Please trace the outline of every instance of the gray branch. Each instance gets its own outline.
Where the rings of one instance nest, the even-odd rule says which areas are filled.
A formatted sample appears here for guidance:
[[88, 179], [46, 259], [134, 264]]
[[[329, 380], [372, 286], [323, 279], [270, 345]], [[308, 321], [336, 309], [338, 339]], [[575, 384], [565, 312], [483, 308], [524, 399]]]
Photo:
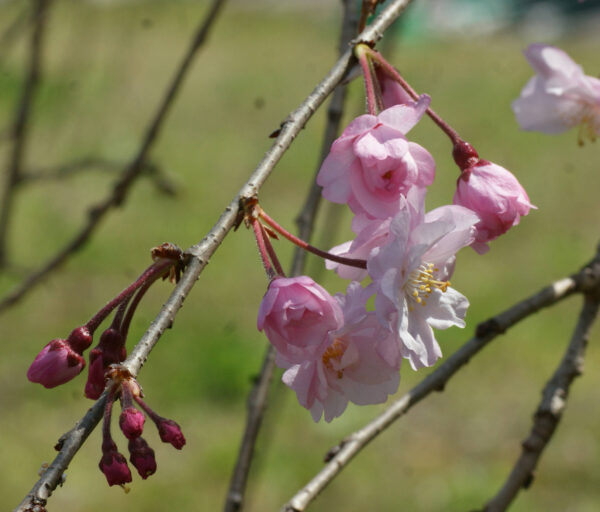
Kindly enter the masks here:
[[544, 449], [549, 443], [565, 409], [570, 387], [574, 379], [582, 374], [583, 370], [584, 357], [591, 327], [597, 316], [600, 300], [600, 287], [597, 287], [594, 293], [585, 294], [583, 307], [569, 345], [559, 365], [551, 378], [547, 383], [542, 393], [542, 399], [534, 415], [533, 425], [529, 435], [522, 443], [522, 452], [503, 486], [484, 508], [484, 512], [500, 512], [506, 510], [515, 498], [520, 490], [529, 488], [534, 478], [534, 471], [536, 467]]
[[434, 371], [428, 375], [418, 384], [384, 411], [381, 415], [361, 429], [351, 434], [338, 445], [328, 452], [326, 466], [283, 507], [281, 512], [303, 512], [316, 497], [367, 444], [385, 430], [395, 421], [405, 414], [409, 409], [435, 391], [443, 391], [448, 381], [482, 349], [495, 338], [520, 321], [542, 309], [550, 306], [577, 292], [587, 293], [600, 285], [600, 256], [596, 255], [595, 259], [575, 275], [555, 282], [519, 303], [479, 325], [476, 330], [476, 336], [467, 342]]

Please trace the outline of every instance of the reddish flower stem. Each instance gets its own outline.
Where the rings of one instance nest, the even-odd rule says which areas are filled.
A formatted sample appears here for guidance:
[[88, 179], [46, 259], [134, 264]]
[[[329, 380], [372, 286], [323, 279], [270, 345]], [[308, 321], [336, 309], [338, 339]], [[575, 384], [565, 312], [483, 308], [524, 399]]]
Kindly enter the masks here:
[[271, 242], [270, 237], [265, 227], [259, 222], [259, 224], [263, 233], [263, 237], [267, 251], [269, 255], [270, 259], [275, 267], [275, 269], [280, 276], [285, 277], [285, 273], [280, 262], [278, 258]]
[[258, 248], [263, 264], [266, 274], [270, 281], [276, 277], [276, 273], [273, 269], [273, 267], [269, 258], [269, 253], [265, 241], [266, 236], [260, 223], [257, 218], [252, 218], [251, 222]]
[[111, 418], [115, 392], [113, 386], [109, 392], [107, 398], [103, 416], [103, 423], [102, 430], [103, 444], [106, 442], [111, 440], [110, 427]]
[[89, 320], [85, 327], [93, 334], [98, 327], [114, 309], [117, 306], [127, 300], [129, 300], [136, 290], [140, 288], [147, 280], [160, 273], [166, 268], [174, 263], [170, 260], [163, 260], [151, 265], [139, 276], [137, 280], [125, 289], [113, 299], [109, 302]]
[[[357, 45], [357, 54], [364, 55], [375, 62], [388, 76], [394, 80], [416, 101], [419, 97], [418, 93], [409, 85], [395, 68], [385, 60], [383, 56], [378, 52], [365, 45]], [[428, 107], [427, 112], [428, 116], [442, 129], [455, 145], [463, 141], [458, 133], [435, 112], [432, 108]]]
[[372, 62], [365, 51], [362, 51], [362, 44], [357, 47], [357, 57], [361, 66], [363, 73], [368, 110], [370, 115], [377, 115], [383, 108], [383, 103], [380, 93], [378, 96], [374, 82], [374, 78], [375, 73]]
[[144, 295], [155, 281], [162, 277], [164, 278], [171, 269], [167, 268], [161, 273], [157, 273], [146, 281], [139, 289], [132, 300], [130, 304], [124, 319], [120, 327], [120, 331], [124, 340], [126, 340], [131, 321], [136, 309]]
[[152, 420], [153, 421], [154, 421], [157, 425], [160, 421], [165, 419], [153, 411], [144, 401], [139, 395], [133, 395], [134, 399]]
[[296, 245], [322, 258], [330, 260], [342, 264], [358, 268], [365, 269], [367, 268], [367, 264], [366, 260], [341, 257], [321, 250], [298, 238], [286, 230], [262, 210], [261, 210], [259, 215], [269, 226]]

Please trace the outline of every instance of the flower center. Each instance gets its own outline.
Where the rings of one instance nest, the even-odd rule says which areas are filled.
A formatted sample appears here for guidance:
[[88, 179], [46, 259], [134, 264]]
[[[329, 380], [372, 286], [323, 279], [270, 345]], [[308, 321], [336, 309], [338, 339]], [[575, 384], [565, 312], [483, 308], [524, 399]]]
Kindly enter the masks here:
[[325, 351], [322, 356], [322, 361], [326, 368], [335, 373], [340, 380], [343, 376], [343, 369], [339, 369], [337, 370], [334, 368], [332, 360], [334, 360], [339, 363], [346, 350], [346, 346], [338, 339], [336, 338], [333, 342]]
[[412, 271], [404, 285], [404, 290], [406, 297], [410, 299], [409, 306], [409, 310], [413, 310], [412, 302], [425, 306], [428, 298], [434, 289], [438, 289], [445, 293], [450, 284], [450, 281], [441, 281], [434, 278], [434, 273], [440, 270], [435, 267], [433, 263], [422, 263], [420, 266]]

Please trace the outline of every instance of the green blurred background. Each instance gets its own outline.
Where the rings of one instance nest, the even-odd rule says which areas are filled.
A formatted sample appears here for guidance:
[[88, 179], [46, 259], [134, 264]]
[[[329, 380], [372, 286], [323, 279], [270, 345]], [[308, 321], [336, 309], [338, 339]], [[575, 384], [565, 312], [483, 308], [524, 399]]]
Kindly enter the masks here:
[[[7, 510], [15, 506], [35, 482], [40, 463], [52, 461], [56, 439], [73, 425], [91, 404], [82, 397], [84, 376], [52, 391], [27, 382], [25, 370], [44, 344], [80, 325], [149, 263], [149, 248], [168, 240], [185, 248], [202, 239], [272, 142], [267, 137], [326, 73], [336, 57], [340, 12], [339, 2], [254, 2], [239, 0], [228, 3], [206, 46], [199, 55], [151, 156], [178, 187], [175, 199], [161, 195], [147, 178], [138, 181], [123, 208], [109, 215], [89, 244], [46, 282], [0, 318], [0, 498]], [[592, 257], [598, 239], [599, 145], [590, 143], [579, 149], [575, 131], [559, 136], [520, 132], [509, 106], [533, 73], [520, 52], [534, 38], [545, 41], [536, 24], [500, 25], [483, 34], [474, 25], [450, 29], [430, 26], [428, 12], [416, 9], [411, 18], [383, 47], [416, 90], [431, 94], [434, 108], [477, 148], [481, 156], [513, 170], [538, 207], [482, 257], [467, 249], [460, 255], [452, 285], [471, 299], [467, 329], [440, 332], [438, 338], [447, 356], [471, 336], [475, 325], [557, 278], [571, 273]], [[100, 432], [94, 432], [67, 470], [67, 484], [52, 495], [49, 511], [107, 511], [218, 510], [222, 505], [245, 419], [245, 399], [264, 354], [265, 338], [255, 330], [255, 317], [266, 283], [251, 234], [242, 229], [225, 240], [139, 376], [150, 406], [181, 424], [189, 444], [180, 452], [160, 443], [150, 424], [146, 437], [156, 451], [158, 473], [143, 482], [135, 474], [130, 493], [108, 486], [97, 466], [100, 456]], [[315, 502], [312, 510], [461, 511], [479, 507], [497, 491], [517, 456], [545, 381], [551, 375], [570, 337], [581, 300], [577, 296], [520, 324], [483, 351], [439, 394], [432, 396], [372, 443]], [[208, 3], [188, 1], [84, 2], [57, 0], [50, 11], [44, 55], [43, 80], [36, 100], [26, 168], [45, 168], [92, 154], [123, 162], [131, 157]], [[322, 466], [322, 457], [331, 446], [375, 416], [386, 406], [351, 407], [332, 424], [316, 423], [280, 383], [273, 390], [249, 485], [249, 511], [276, 510]], [[575, 382], [566, 414], [538, 470], [533, 487], [519, 496], [512, 511], [597, 511], [600, 503], [600, 411], [597, 407], [600, 357], [595, 327], [588, 352], [585, 375]], [[30, 185], [19, 193], [10, 232], [10, 268], [0, 273], [0, 292], [5, 293], [77, 232], [89, 205], [104, 197], [114, 180], [114, 172], [91, 170], [66, 181]], [[320, 111], [303, 131], [260, 193], [263, 206], [271, 215], [292, 229], [317, 163], [325, 120]], [[439, 175], [428, 196], [429, 208], [450, 202], [457, 173], [446, 137], [426, 119], [409, 136], [427, 147], [436, 159]], [[0, 127], [9, 124], [22, 81], [27, 38], [22, 34], [10, 48], [0, 48]], [[548, 29], [548, 34], [592, 75], [598, 75], [600, 40], [582, 25]], [[323, 206], [314, 241], [324, 249], [348, 239], [350, 216], [343, 208]], [[163, 282], [146, 298], [133, 323], [130, 344], [141, 335], [172, 288]], [[332, 292], [344, 290], [346, 283], [323, 271], [321, 261], [309, 260], [308, 272]], [[360, 80], [351, 84], [345, 123], [365, 108]], [[12, 1], [0, 5], [0, 29], [9, 25], [26, 4]], [[424, 377], [405, 366], [399, 394]], [[283, 263], [291, 260], [292, 248], [284, 241], [276, 244]], [[9, 143], [0, 144], [0, 162], [7, 162]], [[125, 445], [113, 424], [114, 436], [124, 451]]]

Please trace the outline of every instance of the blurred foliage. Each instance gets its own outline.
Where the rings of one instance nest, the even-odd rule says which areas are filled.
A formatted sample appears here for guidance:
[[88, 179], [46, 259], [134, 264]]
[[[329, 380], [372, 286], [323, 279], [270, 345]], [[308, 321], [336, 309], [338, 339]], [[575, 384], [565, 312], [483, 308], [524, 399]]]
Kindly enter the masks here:
[[[25, 373], [33, 357], [50, 338], [65, 336], [135, 277], [149, 262], [149, 248], [167, 240], [186, 247], [198, 241], [215, 221], [272, 142], [266, 137], [312, 89], [335, 60], [339, 13], [337, 3], [310, 3], [300, 9], [259, 9], [242, 0], [229, 4], [195, 65], [151, 155], [179, 188], [176, 199], [161, 196], [146, 178], [138, 181], [124, 206], [107, 217], [91, 242], [41, 287], [1, 317], [0, 391], [2, 446], [0, 453], [0, 497], [12, 508], [31, 487], [40, 464], [53, 458], [52, 445], [89, 407], [82, 395], [84, 376], [54, 391], [27, 383]], [[537, 208], [483, 257], [463, 250], [452, 285], [471, 298], [467, 329], [439, 332], [441, 345], [448, 355], [472, 334], [475, 324], [590, 260], [598, 237], [599, 145], [577, 146], [575, 132], [556, 137], [519, 132], [509, 106], [532, 73], [520, 51], [528, 42], [509, 30], [484, 40], [395, 39], [384, 46], [413, 87], [433, 96], [432, 106], [477, 148], [482, 157], [504, 165], [519, 177]], [[244, 423], [244, 400], [262, 359], [266, 341], [255, 329], [255, 314], [266, 283], [251, 235], [243, 229], [226, 239], [140, 375], [149, 405], [182, 424], [189, 444], [178, 453], [149, 433], [159, 463], [157, 474], [143, 483], [136, 475], [129, 494], [107, 486], [97, 466], [100, 456], [100, 433], [95, 431], [68, 470], [66, 485], [52, 496], [48, 510], [73, 511], [194, 509], [215, 511], [222, 504]], [[481, 506], [498, 488], [518, 454], [542, 386], [557, 364], [573, 327], [581, 299], [574, 298], [549, 311], [539, 313], [493, 343], [451, 382], [445, 392], [427, 400], [369, 446], [314, 504], [313, 510], [465, 510]], [[133, 153], [208, 2], [81, 2], [57, 0], [50, 14], [42, 85], [36, 101], [28, 167], [47, 167], [92, 154], [125, 162]], [[316, 424], [282, 385], [275, 386], [250, 480], [249, 511], [276, 510], [320, 468], [327, 449], [377, 414], [385, 406], [353, 407], [331, 424]], [[593, 511], [600, 500], [600, 411], [592, 405], [597, 401], [599, 353], [596, 327], [587, 358], [587, 374], [575, 383], [566, 415], [542, 461], [532, 488], [517, 499], [514, 511]], [[86, 210], [107, 193], [115, 174], [91, 170], [65, 182], [32, 185], [20, 191], [9, 239], [13, 268], [0, 275], [0, 291], [5, 293], [67, 241], [82, 224]], [[298, 138], [261, 193], [262, 205], [283, 224], [292, 228], [317, 163], [325, 116], [320, 111]], [[429, 208], [451, 201], [456, 174], [446, 138], [426, 119], [409, 136], [433, 152], [439, 173], [428, 199]], [[26, 46], [24, 37], [0, 59], [0, 126], [6, 126], [19, 92]], [[324, 204], [315, 239], [324, 248], [350, 237], [348, 213]], [[591, 74], [597, 74], [599, 40], [578, 32], [558, 43]], [[131, 344], [144, 332], [171, 288], [163, 282], [145, 300], [132, 326]], [[322, 270], [321, 263], [311, 259], [308, 270], [333, 292], [343, 290], [346, 284]], [[346, 122], [364, 110], [362, 83], [351, 84]], [[0, 5], [0, 30], [17, 14], [19, 1]], [[405, 367], [400, 394], [423, 377]], [[276, 243], [284, 262], [290, 261], [292, 248], [284, 241]], [[0, 144], [0, 162], [7, 161], [7, 143]]]

